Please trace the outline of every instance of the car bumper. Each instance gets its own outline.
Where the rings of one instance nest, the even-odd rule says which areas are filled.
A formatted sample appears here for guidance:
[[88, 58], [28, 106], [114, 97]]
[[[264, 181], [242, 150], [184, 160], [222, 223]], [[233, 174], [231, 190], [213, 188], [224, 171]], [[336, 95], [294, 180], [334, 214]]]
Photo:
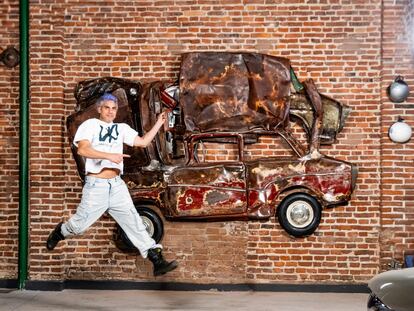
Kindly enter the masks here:
[[371, 293], [368, 300], [367, 307], [367, 311], [395, 311], [384, 304], [375, 294]]

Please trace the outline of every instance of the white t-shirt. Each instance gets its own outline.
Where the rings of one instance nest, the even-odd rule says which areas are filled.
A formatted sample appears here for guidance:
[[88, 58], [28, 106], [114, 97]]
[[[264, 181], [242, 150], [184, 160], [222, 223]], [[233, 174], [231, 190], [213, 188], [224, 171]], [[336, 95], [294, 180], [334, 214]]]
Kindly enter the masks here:
[[[84, 121], [78, 128], [73, 141], [74, 145], [78, 147], [78, 142], [82, 140], [88, 140], [93, 148], [98, 151], [123, 154], [123, 143], [132, 146], [138, 133], [128, 125], [124, 123], [107, 123], [98, 119], [94, 118]], [[121, 175], [123, 172], [123, 162], [118, 164], [105, 159], [97, 159], [85, 158], [85, 174], [92, 173], [99, 173], [104, 168], [114, 168], [120, 170]]]

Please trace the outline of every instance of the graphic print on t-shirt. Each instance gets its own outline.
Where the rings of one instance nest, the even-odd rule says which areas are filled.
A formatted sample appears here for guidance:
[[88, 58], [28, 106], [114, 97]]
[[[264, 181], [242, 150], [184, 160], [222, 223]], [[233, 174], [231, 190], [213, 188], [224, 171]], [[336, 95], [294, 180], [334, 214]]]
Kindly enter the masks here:
[[114, 124], [110, 127], [106, 127], [106, 134], [103, 135], [104, 128], [101, 124], [100, 126], [99, 141], [101, 142], [105, 142], [107, 138], [109, 143], [111, 143], [113, 139], [114, 140], [116, 141], [118, 139], [119, 135], [118, 128], [118, 124]]

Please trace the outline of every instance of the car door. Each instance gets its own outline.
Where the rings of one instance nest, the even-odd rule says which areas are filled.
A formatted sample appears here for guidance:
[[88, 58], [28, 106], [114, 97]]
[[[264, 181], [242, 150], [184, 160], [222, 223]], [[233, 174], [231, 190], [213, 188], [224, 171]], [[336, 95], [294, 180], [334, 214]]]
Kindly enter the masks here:
[[[166, 203], [172, 217], [183, 218], [203, 218], [232, 217], [245, 214], [247, 209], [246, 178], [246, 169], [244, 164], [240, 157], [242, 153], [238, 148], [238, 154], [235, 158], [228, 160], [216, 155], [211, 157], [206, 154], [201, 161], [196, 155], [196, 151], [194, 147], [195, 152], [190, 152], [193, 157], [186, 165], [174, 168], [167, 176]], [[239, 148], [241, 144], [236, 140], [233, 139], [233, 144]], [[200, 143], [193, 141], [189, 144]]]

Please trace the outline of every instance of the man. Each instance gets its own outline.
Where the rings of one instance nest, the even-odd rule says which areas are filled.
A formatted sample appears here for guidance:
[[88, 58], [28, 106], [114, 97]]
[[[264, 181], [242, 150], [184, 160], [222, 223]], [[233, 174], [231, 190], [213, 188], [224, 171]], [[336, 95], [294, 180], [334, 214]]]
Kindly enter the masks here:
[[94, 118], [87, 120], [80, 125], [74, 137], [74, 143], [78, 148], [78, 154], [85, 158], [85, 183], [81, 201], [75, 214], [65, 223], [59, 223], [49, 236], [46, 244], [47, 250], [53, 250], [60, 241], [73, 235], [80, 235], [85, 231], [107, 210], [124, 231], [130, 240], [139, 250], [143, 258], [148, 258], [154, 265], [153, 276], [162, 275], [174, 269], [178, 266], [176, 261], [167, 262], [162, 255], [162, 246], [156, 243], [148, 234], [141, 218], [135, 208], [127, 187], [120, 176], [123, 172], [123, 159], [130, 156], [123, 153], [123, 142], [131, 146], [146, 147], [153, 139], [166, 120], [166, 112], [161, 113], [152, 129], [142, 137], [126, 123], [113, 123], [118, 109], [118, 99], [110, 93], [106, 93], [96, 101], [96, 107], [99, 113], [99, 119]]

